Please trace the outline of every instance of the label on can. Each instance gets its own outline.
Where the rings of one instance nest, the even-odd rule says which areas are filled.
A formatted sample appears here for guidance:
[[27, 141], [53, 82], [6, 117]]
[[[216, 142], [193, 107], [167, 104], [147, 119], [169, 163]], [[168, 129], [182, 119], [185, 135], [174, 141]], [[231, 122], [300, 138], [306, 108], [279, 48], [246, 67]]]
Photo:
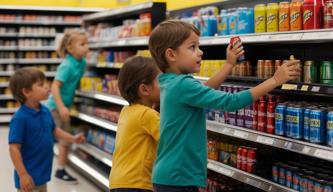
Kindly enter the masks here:
[[269, 3], [267, 7], [267, 32], [277, 32], [278, 30], [279, 23], [278, 22], [278, 11], [279, 7], [277, 3]]
[[323, 143], [325, 138], [324, 139], [325, 129], [325, 120], [326, 116], [325, 111], [321, 110], [311, 110], [310, 115], [310, 142], [315, 143]]
[[266, 6], [263, 4], [259, 4], [257, 5], [256, 5], [254, 10], [255, 26], [255, 33], [261, 33], [266, 32]]
[[310, 111], [312, 110], [308, 109], [305, 109], [304, 111], [304, 115], [303, 130], [303, 139], [307, 141], [309, 141], [310, 131]]
[[279, 104], [279, 106], [278, 104], [275, 110], [275, 134], [278, 135], [285, 135], [285, 118], [286, 106], [284, 105]]
[[327, 145], [333, 147], [333, 111], [332, 111], [328, 113], [327, 116]]
[[251, 129], [253, 125], [253, 115], [252, 106], [247, 106], [244, 111], [245, 115], [245, 127]]

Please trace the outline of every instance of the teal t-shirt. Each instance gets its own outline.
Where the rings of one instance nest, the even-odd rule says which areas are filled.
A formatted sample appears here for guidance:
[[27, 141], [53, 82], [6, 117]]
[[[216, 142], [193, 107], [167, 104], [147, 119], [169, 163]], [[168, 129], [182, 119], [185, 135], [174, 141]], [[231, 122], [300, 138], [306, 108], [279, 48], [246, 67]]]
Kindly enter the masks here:
[[[61, 97], [63, 102], [66, 107], [70, 107], [73, 103], [73, 102], [75, 95], [75, 91], [79, 85], [81, 77], [83, 76], [86, 65], [86, 60], [84, 59], [78, 60], [74, 57], [72, 55], [68, 54], [62, 62], [57, 68], [56, 77], [55, 75], [55, 80], [62, 82], [62, 86], [60, 87], [60, 91]], [[53, 110], [57, 108], [56, 104], [52, 95], [50, 95], [47, 104], [50, 109]]]
[[207, 145], [206, 124], [204, 108], [219, 109], [225, 111], [234, 111], [244, 107], [252, 103], [252, 95], [248, 90], [233, 94], [218, 91], [204, 85], [190, 75], [179, 75], [171, 73], [160, 74], [158, 78], [160, 85], [161, 95], [160, 116], [161, 114], [160, 140], [158, 147], [157, 158], [154, 165], [153, 171], [152, 182], [156, 184], [176, 186], [192, 186], [205, 187], [207, 176]]

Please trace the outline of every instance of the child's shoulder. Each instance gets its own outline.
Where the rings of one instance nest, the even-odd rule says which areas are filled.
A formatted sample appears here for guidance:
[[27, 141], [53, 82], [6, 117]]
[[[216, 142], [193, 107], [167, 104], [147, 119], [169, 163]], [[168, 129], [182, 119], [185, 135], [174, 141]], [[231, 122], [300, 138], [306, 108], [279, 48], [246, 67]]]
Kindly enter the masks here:
[[129, 116], [127, 115], [133, 116], [137, 116], [136, 118], [140, 119], [145, 118], [154, 118], [159, 117], [159, 113], [155, 110], [149, 107], [142, 105], [138, 104], [134, 104], [134, 105], [127, 106], [122, 109], [121, 114], [122, 115]]

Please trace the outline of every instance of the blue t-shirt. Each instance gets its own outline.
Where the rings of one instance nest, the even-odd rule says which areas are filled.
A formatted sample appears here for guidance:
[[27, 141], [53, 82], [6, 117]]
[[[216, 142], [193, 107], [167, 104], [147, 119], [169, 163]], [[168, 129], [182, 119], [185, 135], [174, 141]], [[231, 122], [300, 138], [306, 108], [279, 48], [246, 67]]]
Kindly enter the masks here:
[[[41, 110], [37, 111], [23, 104], [16, 113], [10, 123], [9, 140], [9, 144], [16, 143], [21, 144], [21, 152], [23, 163], [34, 182], [36, 186], [39, 186], [45, 184], [50, 181], [52, 168], [53, 156], [53, 147], [54, 139], [53, 132], [55, 128], [55, 124], [53, 120], [52, 116], [48, 108], [40, 104], [40, 109]], [[15, 169], [14, 175], [16, 188], [20, 189], [19, 177]]]
[[[72, 55], [68, 54], [61, 64], [57, 67], [57, 71], [56, 73], [55, 80], [62, 82], [62, 86], [60, 88], [60, 94], [63, 102], [66, 107], [70, 107], [73, 103], [73, 102], [75, 95], [75, 91], [78, 87], [80, 82], [81, 77], [83, 76], [86, 65], [86, 60], [84, 59], [78, 60], [74, 57]], [[51, 94], [49, 98], [47, 104], [50, 109], [53, 110], [57, 108], [56, 104], [52, 95]]]

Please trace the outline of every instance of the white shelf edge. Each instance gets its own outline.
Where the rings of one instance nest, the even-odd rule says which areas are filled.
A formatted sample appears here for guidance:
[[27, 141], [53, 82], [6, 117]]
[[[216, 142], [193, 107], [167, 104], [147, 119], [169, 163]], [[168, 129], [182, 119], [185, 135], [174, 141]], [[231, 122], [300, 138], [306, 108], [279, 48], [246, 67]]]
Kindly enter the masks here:
[[18, 59], [17, 62], [19, 64], [23, 64], [36, 63], [40, 64], [55, 63], [61, 63], [63, 59], [50, 59], [46, 58], [44, 59]]
[[148, 41], [149, 37], [133, 37], [131, 38], [126, 38], [114, 40], [102, 42], [99, 42], [89, 43], [89, 47], [93, 49], [99, 48], [114, 47], [131, 46], [146, 46], [148, 45]]
[[57, 34], [42, 34], [26, 33], [18, 33], [17, 35], [18, 37], [22, 37], [26, 38], [31, 37], [46, 38], [50, 38], [54, 37], [55, 38]]
[[207, 120], [206, 122], [207, 130], [221, 134], [242, 139], [258, 143], [275, 147], [290, 151], [317, 158], [333, 162], [333, 148], [328, 146], [318, 145], [302, 141], [266, 133], [259, 132], [252, 130], [235, 126], [229, 125]]
[[78, 91], [75, 93], [79, 96], [86, 97], [90, 98], [107, 102], [111, 103], [125, 106], [130, 104], [125, 100], [122, 97], [108, 94], [103, 93], [91, 92]]
[[0, 94], [0, 100], [13, 100], [14, 99], [12, 95], [10, 95]]
[[79, 112], [79, 113], [71, 115], [73, 116], [84, 121], [95, 125], [105, 129], [108, 130], [116, 132], [117, 130], [117, 124], [100, 118], [98, 117], [93, 116], [82, 113]]
[[33, 25], [39, 25], [56, 26], [80, 26], [81, 23], [79, 22], [68, 22], [50, 21], [33, 21], [15, 20], [8, 21], [6, 20], [0, 20], [0, 24], [16, 24]]
[[12, 119], [12, 115], [1, 115], [0, 118], [0, 123], [10, 123], [11, 119]]
[[[109, 186], [109, 179], [101, 174], [96, 170], [88, 164], [72, 153], [69, 153], [68, 158], [69, 161], [74, 164], [78, 168], [82, 171], [86, 173], [95, 180], [102, 184], [107, 190]], [[54, 151], [55, 155], [58, 155], [59, 153], [58, 147], [55, 144], [54, 147]]]
[[16, 59], [0, 59], [0, 64], [15, 64], [16, 63]]
[[85, 143], [87, 144], [74, 145], [78, 148], [86, 152], [92, 156], [96, 158], [105, 164], [110, 167], [112, 167], [112, 155], [108, 153], [103, 151], [100, 149], [96, 147], [91, 144]]
[[18, 51], [54, 51], [57, 49], [53, 46], [39, 46], [41, 47], [37, 46], [38, 47], [30, 46], [19, 46], [18, 49]]
[[234, 179], [265, 191], [269, 191], [290, 192], [296, 192], [295, 190], [291, 189], [268, 180], [252, 174], [243, 171], [232, 167], [213, 160], [208, 160], [208, 163], [207, 168], [213, 171]]
[[83, 17], [83, 21], [87, 22], [101, 19], [114, 16], [121, 14], [132, 13], [130, 12], [138, 11], [142, 9], [146, 9], [151, 7], [153, 6], [153, 2], [146, 2], [148, 3], [144, 3], [130, 6], [122, 8], [116, 9], [112, 9], [103, 11], [96, 13], [91, 14]]
[[14, 113], [19, 109], [17, 108], [0, 108], [0, 114], [3, 114]]
[[5, 83], [0, 83], [0, 88], [5, 88], [9, 87], [9, 83], [7, 82], [3, 82]]

